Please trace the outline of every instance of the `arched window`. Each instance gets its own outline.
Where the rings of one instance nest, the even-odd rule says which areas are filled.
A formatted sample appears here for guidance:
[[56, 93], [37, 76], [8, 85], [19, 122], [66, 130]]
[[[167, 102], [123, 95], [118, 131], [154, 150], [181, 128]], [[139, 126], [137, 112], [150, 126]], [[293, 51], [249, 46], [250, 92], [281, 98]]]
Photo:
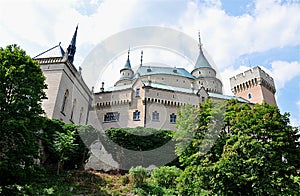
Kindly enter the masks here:
[[249, 100], [250, 99], [252, 98], [252, 94], [250, 92], [248, 95]]
[[70, 120], [73, 120], [74, 111], [76, 106], [76, 99], [74, 99], [73, 102], [73, 106], [72, 107]]
[[79, 116], [79, 120], [78, 123], [80, 124], [82, 120], [83, 112], [83, 107], [81, 107]]
[[61, 111], [64, 115], [66, 107], [68, 101], [69, 93], [68, 88], [65, 92], [63, 99], [62, 108], [61, 106]]

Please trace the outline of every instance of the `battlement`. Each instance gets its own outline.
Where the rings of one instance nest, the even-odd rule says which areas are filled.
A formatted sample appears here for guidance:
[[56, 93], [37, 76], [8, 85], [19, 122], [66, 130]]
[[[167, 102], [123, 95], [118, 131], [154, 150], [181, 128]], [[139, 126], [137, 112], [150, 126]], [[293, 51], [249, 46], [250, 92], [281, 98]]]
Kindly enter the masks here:
[[273, 78], [270, 76], [263, 70], [258, 66], [255, 67], [237, 75], [230, 78], [230, 83], [231, 89], [233, 93], [239, 92], [257, 85], [261, 85], [265, 87], [275, 94], [276, 90], [275, 85]]
[[275, 92], [275, 84], [273, 78], [270, 76], [263, 70], [258, 66], [255, 67], [237, 75], [230, 78], [230, 84], [232, 89], [237, 86], [250, 83], [251, 84], [256, 84], [263, 85], [267, 87], [271, 90]]

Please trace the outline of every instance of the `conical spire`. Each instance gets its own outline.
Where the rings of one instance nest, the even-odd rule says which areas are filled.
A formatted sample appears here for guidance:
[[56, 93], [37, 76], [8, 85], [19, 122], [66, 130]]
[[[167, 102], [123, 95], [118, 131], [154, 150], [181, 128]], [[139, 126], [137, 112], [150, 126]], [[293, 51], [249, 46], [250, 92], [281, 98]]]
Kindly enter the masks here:
[[128, 50], [128, 57], [126, 62], [124, 66], [120, 71], [127, 70], [132, 70], [129, 55], [130, 57], [130, 47]]
[[199, 44], [199, 53], [196, 63], [194, 67], [194, 69], [199, 69], [197, 68], [205, 67], [212, 68], [212, 67], [204, 55], [202, 48], [203, 44], [202, 45], [201, 40], [200, 31], [198, 32]]
[[74, 57], [76, 50], [76, 41], [78, 28], [78, 24], [76, 27], [76, 29], [73, 36], [69, 46], [68, 46], [67, 50], [68, 58], [71, 63], [73, 63], [74, 59]]

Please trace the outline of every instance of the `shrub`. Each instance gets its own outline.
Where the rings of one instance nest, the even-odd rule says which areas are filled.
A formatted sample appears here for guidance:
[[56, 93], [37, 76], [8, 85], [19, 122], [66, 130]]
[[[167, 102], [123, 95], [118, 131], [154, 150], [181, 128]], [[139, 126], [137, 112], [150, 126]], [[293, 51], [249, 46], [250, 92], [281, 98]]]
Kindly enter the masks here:
[[141, 187], [145, 184], [148, 172], [148, 169], [145, 168], [141, 166], [136, 166], [138, 167], [132, 167], [129, 171], [130, 175], [132, 176], [133, 182], [135, 187]]
[[156, 168], [152, 171], [151, 178], [152, 182], [162, 187], [164, 187], [168, 189], [171, 188], [175, 188], [177, 183], [177, 179], [180, 175], [182, 172], [182, 170], [174, 166], [164, 166]]

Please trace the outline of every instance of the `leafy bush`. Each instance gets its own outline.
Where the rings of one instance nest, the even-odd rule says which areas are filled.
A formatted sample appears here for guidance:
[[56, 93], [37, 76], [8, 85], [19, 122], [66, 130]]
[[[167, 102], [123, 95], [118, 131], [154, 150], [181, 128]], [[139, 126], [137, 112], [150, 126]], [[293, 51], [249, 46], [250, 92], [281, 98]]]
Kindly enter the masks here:
[[182, 172], [182, 170], [174, 166], [163, 166], [154, 169], [151, 174], [151, 181], [155, 184], [160, 185], [158, 186], [164, 187], [168, 189], [171, 188], [175, 188], [177, 183], [177, 179], [180, 175]]
[[145, 168], [141, 166], [136, 166], [138, 167], [132, 167], [129, 171], [130, 175], [132, 176], [133, 182], [135, 187], [141, 187], [146, 184], [145, 183], [147, 178], [148, 173], [148, 169]]

